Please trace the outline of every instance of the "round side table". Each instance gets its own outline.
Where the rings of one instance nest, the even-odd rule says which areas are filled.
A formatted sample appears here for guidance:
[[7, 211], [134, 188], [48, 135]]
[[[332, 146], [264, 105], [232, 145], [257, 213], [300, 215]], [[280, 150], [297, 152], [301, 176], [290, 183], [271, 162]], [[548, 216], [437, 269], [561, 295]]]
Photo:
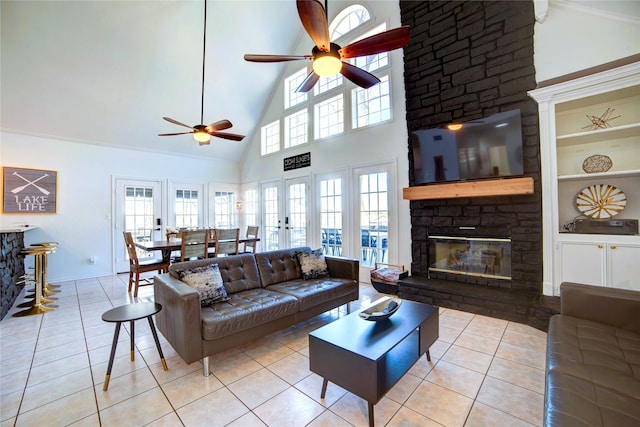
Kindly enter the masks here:
[[164, 371], [168, 370], [160, 344], [152, 317], [162, 309], [161, 304], [148, 302], [150, 303], [137, 303], [120, 306], [107, 311], [102, 316], [102, 320], [108, 322], [116, 323], [110, 358], [103, 388], [103, 391], [107, 391], [118, 340], [120, 329], [122, 322], [130, 322], [130, 353], [131, 361], [134, 361], [134, 322], [140, 319], [147, 318], [159, 353]]

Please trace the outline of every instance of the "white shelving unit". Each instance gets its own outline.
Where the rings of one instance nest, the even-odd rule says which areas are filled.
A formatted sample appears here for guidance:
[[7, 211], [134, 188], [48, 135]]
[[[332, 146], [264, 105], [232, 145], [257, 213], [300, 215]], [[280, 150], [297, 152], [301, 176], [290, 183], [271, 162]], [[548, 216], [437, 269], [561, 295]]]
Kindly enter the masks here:
[[[613, 219], [640, 219], [640, 63], [634, 63], [611, 70], [537, 89], [529, 93], [539, 104], [543, 205], [543, 286], [545, 295], [559, 295], [558, 285], [563, 281], [570, 281], [622, 288], [640, 289], [640, 236], [580, 234], [567, 232], [574, 220], [583, 216], [576, 206], [576, 197], [582, 189], [595, 184], [611, 184], [625, 192], [628, 205]], [[609, 156], [613, 165], [608, 171], [588, 173], [583, 170], [583, 163], [586, 158], [596, 154]], [[602, 117], [607, 109], [613, 109], [604, 128], [592, 126], [591, 117]]]

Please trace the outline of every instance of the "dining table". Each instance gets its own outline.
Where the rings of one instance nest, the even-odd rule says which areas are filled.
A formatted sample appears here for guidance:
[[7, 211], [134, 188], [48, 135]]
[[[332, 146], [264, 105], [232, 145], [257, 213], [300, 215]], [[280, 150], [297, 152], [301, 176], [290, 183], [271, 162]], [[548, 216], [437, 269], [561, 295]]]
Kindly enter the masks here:
[[[172, 251], [180, 251], [182, 246], [180, 238], [168, 238], [170, 239], [147, 241], [139, 241], [135, 242], [135, 246], [140, 249], [147, 251], [161, 251], [163, 261], [170, 262]], [[246, 238], [239, 238], [239, 244], [250, 242], [259, 242], [260, 238]], [[209, 240], [208, 246], [212, 249], [215, 245], [215, 240]]]

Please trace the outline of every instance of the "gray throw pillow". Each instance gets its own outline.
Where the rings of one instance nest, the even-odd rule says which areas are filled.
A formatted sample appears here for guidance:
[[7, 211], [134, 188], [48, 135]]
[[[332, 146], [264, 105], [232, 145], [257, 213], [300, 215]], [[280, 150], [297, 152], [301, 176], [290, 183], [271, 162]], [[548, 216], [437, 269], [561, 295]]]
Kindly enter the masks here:
[[297, 257], [300, 264], [301, 270], [305, 280], [325, 277], [329, 275], [328, 269], [322, 249], [318, 249], [310, 252], [301, 252], [297, 253]]
[[179, 275], [180, 280], [197, 290], [200, 296], [200, 300], [201, 306], [207, 306], [219, 302], [229, 301], [229, 299], [217, 264], [206, 266], [182, 270]]

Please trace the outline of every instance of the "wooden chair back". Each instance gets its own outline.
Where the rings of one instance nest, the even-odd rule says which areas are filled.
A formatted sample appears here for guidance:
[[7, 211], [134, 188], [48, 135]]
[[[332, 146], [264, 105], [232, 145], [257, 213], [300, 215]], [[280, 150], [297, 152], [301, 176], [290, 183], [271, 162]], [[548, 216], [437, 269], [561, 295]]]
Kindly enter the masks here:
[[130, 266], [135, 266], [139, 265], [139, 261], [136, 250], [133, 237], [131, 232], [127, 232], [123, 232], [125, 244], [127, 251], [129, 259]]
[[[243, 253], [255, 253], [257, 248], [257, 244], [256, 240], [251, 242], [247, 242], [243, 243]], [[258, 238], [259, 226], [247, 226], [246, 237], [248, 238]]]
[[130, 263], [128, 290], [130, 293], [134, 289], [134, 299], [138, 294], [138, 289], [140, 286], [153, 285], [153, 281], [147, 278], [141, 279], [139, 274], [144, 272], [157, 271], [160, 273], [169, 271], [169, 263], [167, 260], [157, 259], [143, 259], [143, 261], [139, 260], [132, 233], [124, 231], [123, 234], [126, 247]]
[[207, 258], [209, 238], [209, 231], [206, 229], [200, 229], [196, 230], [183, 230], [181, 234], [181, 261], [185, 261], [194, 258]]
[[238, 253], [239, 245], [239, 238], [240, 232], [239, 228], [231, 229], [221, 229], [215, 228], [215, 256], [217, 257], [223, 255], [234, 255]]

